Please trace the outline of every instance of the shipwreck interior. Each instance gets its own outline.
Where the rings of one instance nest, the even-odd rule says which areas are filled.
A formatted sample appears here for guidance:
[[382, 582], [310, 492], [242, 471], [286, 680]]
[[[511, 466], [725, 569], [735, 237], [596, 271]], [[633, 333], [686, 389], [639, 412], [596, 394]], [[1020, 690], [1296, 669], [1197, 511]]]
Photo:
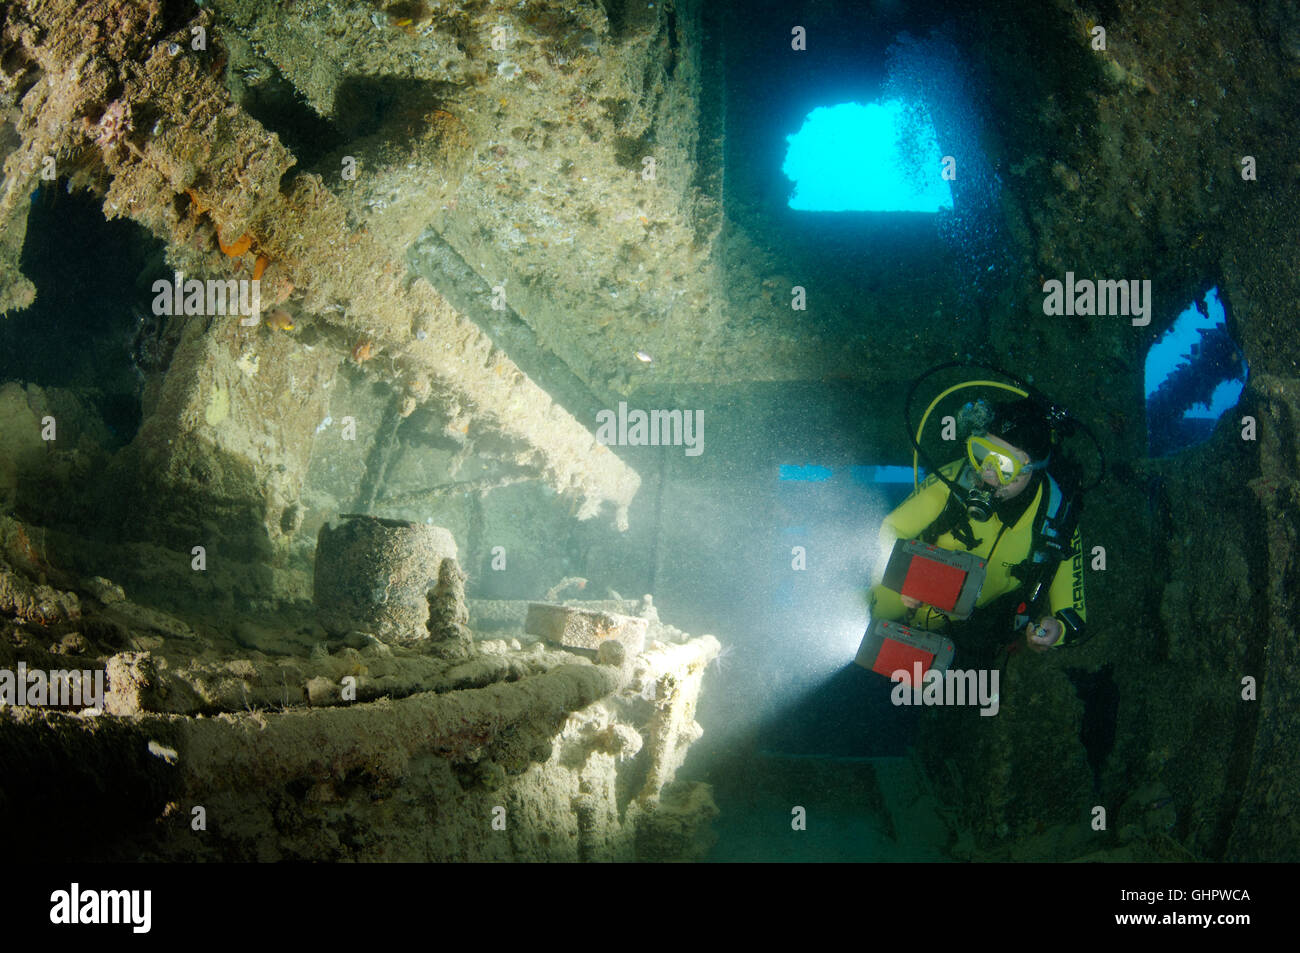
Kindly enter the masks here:
[[[0, 15], [0, 813], [7, 835], [76, 861], [1293, 860], [1300, 858], [1299, 640], [1300, 419], [1297, 102], [1300, 91], [1300, 13], [1286, 0], [1200, 0], [1185, 11], [1155, 0], [710, 2], [703, 0], [401, 0], [13, 0]], [[1081, 510], [1089, 637], [1082, 645], [1006, 657], [996, 718], [969, 707], [898, 706], [889, 680], [855, 665], [882, 521], [914, 488], [906, 402], [914, 380], [943, 361], [1003, 368], [1067, 406], [1097, 439], [1078, 446], [1097, 483]], [[1047, 307], [1049, 283], [1122, 280], [1129, 312]]]

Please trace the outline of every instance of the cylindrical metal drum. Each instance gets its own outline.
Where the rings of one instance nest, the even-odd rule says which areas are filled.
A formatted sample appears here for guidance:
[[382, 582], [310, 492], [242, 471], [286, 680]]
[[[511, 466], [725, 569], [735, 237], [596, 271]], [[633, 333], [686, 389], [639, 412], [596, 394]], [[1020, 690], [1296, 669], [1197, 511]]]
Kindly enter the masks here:
[[314, 578], [314, 599], [320, 623], [334, 636], [356, 630], [367, 632], [386, 642], [407, 643], [427, 639], [429, 613], [428, 592], [436, 587], [443, 558], [456, 558], [457, 548], [453, 535], [443, 527], [355, 514], [341, 516], [336, 525], [323, 525], [318, 538]]

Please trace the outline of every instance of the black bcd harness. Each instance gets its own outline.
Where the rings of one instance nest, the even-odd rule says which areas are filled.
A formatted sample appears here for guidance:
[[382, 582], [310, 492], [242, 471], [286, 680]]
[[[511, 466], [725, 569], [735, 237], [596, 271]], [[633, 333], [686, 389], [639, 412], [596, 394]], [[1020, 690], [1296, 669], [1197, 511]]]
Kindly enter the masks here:
[[[1074, 556], [1073, 539], [1077, 528], [1081, 501], [1077, 491], [1067, 494], [1050, 474], [1044, 473], [1044, 481], [1033, 523], [1030, 550], [1028, 557], [1008, 569], [1029, 593], [1021, 604], [1021, 613], [1034, 605], [1050, 585], [1060, 563]], [[943, 535], [950, 533], [970, 552], [984, 541], [975, 537], [970, 518], [957, 494], [950, 490], [943, 512], [919, 535], [924, 542], [934, 544]], [[1070, 607], [1055, 614], [1065, 628], [1065, 645], [1079, 644], [1085, 637], [1085, 624], [1077, 612]], [[990, 556], [1008, 525], [1004, 520]]]

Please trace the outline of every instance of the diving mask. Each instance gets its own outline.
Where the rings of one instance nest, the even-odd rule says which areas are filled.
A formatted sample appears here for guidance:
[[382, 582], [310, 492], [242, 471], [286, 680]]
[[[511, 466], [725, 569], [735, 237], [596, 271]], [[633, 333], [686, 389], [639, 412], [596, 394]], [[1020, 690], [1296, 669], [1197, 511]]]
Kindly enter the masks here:
[[1024, 472], [1040, 469], [1044, 464], [1023, 463], [1010, 454], [1006, 448], [996, 445], [986, 438], [979, 436], [972, 436], [967, 439], [967, 452], [971, 464], [977, 472], [992, 471], [1001, 485], [1006, 486], [1016, 481]]

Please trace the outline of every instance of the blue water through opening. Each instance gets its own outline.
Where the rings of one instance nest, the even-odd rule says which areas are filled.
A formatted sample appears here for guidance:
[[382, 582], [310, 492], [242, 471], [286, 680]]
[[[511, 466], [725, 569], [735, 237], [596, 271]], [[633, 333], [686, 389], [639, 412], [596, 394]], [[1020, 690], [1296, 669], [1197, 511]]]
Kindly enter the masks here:
[[1154, 456], [1166, 455], [1191, 447], [1209, 438], [1217, 421], [1234, 407], [1243, 391], [1248, 371], [1244, 357], [1228, 332], [1226, 310], [1216, 287], [1209, 290], [1200, 302], [1191, 304], [1178, 316], [1173, 325], [1149, 350], [1145, 366], [1145, 388], [1149, 450]]
[[802, 211], [936, 212], [954, 207], [950, 182], [942, 177], [942, 159], [933, 123], [924, 106], [898, 98], [874, 103], [845, 103], [811, 110], [798, 132], [787, 137], [789, 147], [781, 170], [795, 183], [788, 207]]

